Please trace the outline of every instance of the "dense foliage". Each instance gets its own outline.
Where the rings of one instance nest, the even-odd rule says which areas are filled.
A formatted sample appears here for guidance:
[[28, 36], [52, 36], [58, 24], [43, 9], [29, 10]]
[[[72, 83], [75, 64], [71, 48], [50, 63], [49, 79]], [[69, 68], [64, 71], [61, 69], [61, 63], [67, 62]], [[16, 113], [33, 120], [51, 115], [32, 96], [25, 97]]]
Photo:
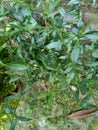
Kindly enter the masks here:
[[[8, 122], [12, 123], [10, 129], [10, 130], [14, 129], [18, 121], [27, 121], [31, 120], [31, 118], [19, 116], [16, 111], [22, 96], [29, 93], [28, 97], [26, 100], [34, 112], [41, 107], [41, 113], [47, 116], [46, 120], [50, 122], [63, 121], [69, 124], [69, 119], [66, 115], [71, 112], [81, 109], [95, 108], [98, 107], [97, 101], [98, 91], [97, 93], [98, 85], [98, 30], [87, 30], [88, 25], [89, 27], [90, 22], [85, 24], [82, 18], [80, 6], [82, 1], [72, 0], [66, 5], [68, 8], [67, 10], [63, 7], [59, 0], [55, 0], [45, 1], [41, 0], [37, 2], [27, 2], [24, 0], [18, 0], [16, 1], [2, 1], [0, 5], [0, 65], [0, 101], [1, 105], [0, 109], [0, 123], [3, 125], [4, 122]], [[54, 110], [54, 106], [56, 106], [56, 110]], [[72, 17], [69, 20], [68, 17]], [[53, 115], [50, 114], [53, 113]]]

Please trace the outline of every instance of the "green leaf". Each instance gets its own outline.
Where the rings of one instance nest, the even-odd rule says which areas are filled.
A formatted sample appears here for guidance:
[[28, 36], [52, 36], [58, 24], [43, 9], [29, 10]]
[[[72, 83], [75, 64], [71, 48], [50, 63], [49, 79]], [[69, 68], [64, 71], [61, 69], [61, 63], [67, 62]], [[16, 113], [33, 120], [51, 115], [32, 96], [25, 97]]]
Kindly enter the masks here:
[[98, 58], [98, 49], [97, 49], [91, 54], [96, 58]]
[[98, 62], [90, 62], [92, 63], [87, 63], [86, 66], [93, 67], [94, 67], [98, 66]]
[[79, 95], [79, 91], [78, 89], [75, 93], [73, 98], [76, 100], [78, 99]]
[[20, 79], [20, 77], [18, 76], [14, 76], [10, 78], [12, 79], [9, 80], [9, 83], [14, 82]]
[[17, 52], [18, 58], [19, 56], [22, 60], [23, 59], [22, 52], [22, 50], [20, 46], [18, 46]]
[[5, 104], [5, 109], [6, 113], [11, 113], [11, 109], [8, 103], [6, 101]]
[[3, 63], [0, 59], [0, 64], [3, 65]]
[[20, 71], [27, 70], [29, 68], [25, 65], [19, 64], [7, 64], [8, 69], [10, 69], [12, 71]]
[[86, 77], [86, 80], [85, 78], [81, 80], [79, 84], [79, 89], [82, 95], [85, 95], [88, 91], [87, 84], [89, 81]]
[[83, 22], [81, 17], [78, 21], [77, 26], [79, 28], [81, 28], [83, 26]]
[[55, 0], [53, 3], [52, 1], [48, 9], [48, 14], [52, 13], [53, 9], [54, 10], [61, 0]]
[[15, 128], [17, 124], [17, 120], [16, 120], [12, 122], [10, 128], [10, 130], [15, 130]]
[[94, 115], [98, 117], [98, 111], [97, 111], [93, 113]]
[[45, 47], [47, 48], [50, 49], [55, 49], [59, 51], [59, 49], [60, 51], [62, 47], [62, 43], [60, 42], [53, 42], [49, 44]]
[[65, 10], [61, 7], [59, 8], [59, 12], [64, 18], [66, 15], [66, 14]]
[[95, 42], [98, 40], [98, 31], [90, 31], [84, 34], [86, 38], [91, 40]]
[[95, 82], [95, 83], [93, 87], [95, 88], [93, 89], [98, 89], [98, 80], [96, 81]]
[[79, 4], [80, 2], [80, 0], [70, 0], [68, 4], [69, 5], [75, 4]]
[[27, 8], [21, 8], [21, 12], [24, 17], [31, 15], [30, 14], [30, 10]]
[[67, 59], [67, 56], [60, 56], [59, 59], [63, 60]]
[[98, 0], [93, 0], [93, 4], [94, 4], [98, 3]]
[[29, 121], [33, 119], [29, 118], [28, 118], [20, 116], [16, 116], [17, 119], [21, 121]]
[[83, 35], [94, 34], [92, 35], [96, 34], [97, 36], [98, 32], [98, 31], [90, 31], [88, 32], [87, 32]]
[[72, 69], [72, 67], [68, 67], [65, 71], [65, 74], [69, 73]]
[[32, 30], [34, 28], [36, 28], [34, 27], [38, 24], [36, 22], [33, 24], [29, 24], [23, 27], [23, 30], [28, 31]]
[[80, 107], [88, 107], [90, 98], [90, 95], [87, 95], [87, 96], [83, 98], [80, 104]]
[[6, 64], [4, 64], [0, 59], [0, 65], [6, 66]]
[[75, 73], [71, 72], [72, 73], [69, 73], [68, 79], [67, 83], [68, 81], [68, 84], [70, 84], [74, 78], [75, 77]]
[[19, 96], [11, 95], [13, 96], [9, 96], [5, 99], [8, 100], [19, 100], [20, 98], [20, 96]]
[[77, 62], [78, 58], [79, 58], [80, 48], [76, 46], [72, 51], [71, 56], [72, 61]]
[[86, 94], [88, 90], [85, 84], [86, 83], [82, 84], [81, 84], [79, 89], [80, 89], [81, 94], [84, 95]]
[[5, 36], [5, 33], [4, 32], [0, 32], [0, 36]]
[[21, 95], [22, 94], [23, 95], [27, 93], [31, 88], [30, 86], [26, 86], [22, 91]]
[[85, 37], [93, 41], [94, 42], [96, 42], [98, 39], [98, 34], [86, 34]]

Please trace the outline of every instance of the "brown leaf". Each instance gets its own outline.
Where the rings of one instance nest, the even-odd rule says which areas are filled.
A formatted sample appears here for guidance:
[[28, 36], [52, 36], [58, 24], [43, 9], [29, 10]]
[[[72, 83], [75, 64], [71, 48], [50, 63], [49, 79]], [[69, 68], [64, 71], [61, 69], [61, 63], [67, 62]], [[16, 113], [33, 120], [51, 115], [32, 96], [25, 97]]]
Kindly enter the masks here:
[[98, 110], [98, 108], [91, 108], [93, 109], [89, 109], [81, 110], [77, 111], [67, 116], [71, 119], [75, 119], [82, 118], [89, 116], [94, 112]]

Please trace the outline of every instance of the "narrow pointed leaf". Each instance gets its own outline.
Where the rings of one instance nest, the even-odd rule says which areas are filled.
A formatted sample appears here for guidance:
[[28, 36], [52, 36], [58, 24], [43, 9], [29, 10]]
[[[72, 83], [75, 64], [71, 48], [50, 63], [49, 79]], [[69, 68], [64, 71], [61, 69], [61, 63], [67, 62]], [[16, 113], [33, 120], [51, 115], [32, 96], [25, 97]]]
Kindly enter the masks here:
[[33, 119], [29, 118], [28, 118], [20, 116], [16, 116], [17, 119], [21, 121], [29, 121]]
[[61, 42], [52, 42], [46, 46], [48, 49], [52, 49], [61, 50], [62, 44]]
[[72, 51], [71, 56], [72, 61], [77, 62], [77, 61], [79, 57], [79, 53], [80, 51], [79, 47], [75, 47]]
[[10, 130], [15, 130], [16, 124], [17, 126], [17, 121], [15, 121], [17, 120], [13, 121], [10, 127]]
[[81, 110], [73, 113], [67, 116], [71, 119], [76, 119], [85, 117], [90, 116], [90, 115], [98, 110], [98, 108], [93, 108], [91, 109]]
[[25, 65], [19, 64], [8, 64], [7, 66], [10, 70], [15, 71], [20, 71], [28, 69], [29, 68]]
[[61, 0], [55, 0], [53, 4], [52, 2], [48, 9], [48, 14], [52, 12], [56, 7], [60, 1]]

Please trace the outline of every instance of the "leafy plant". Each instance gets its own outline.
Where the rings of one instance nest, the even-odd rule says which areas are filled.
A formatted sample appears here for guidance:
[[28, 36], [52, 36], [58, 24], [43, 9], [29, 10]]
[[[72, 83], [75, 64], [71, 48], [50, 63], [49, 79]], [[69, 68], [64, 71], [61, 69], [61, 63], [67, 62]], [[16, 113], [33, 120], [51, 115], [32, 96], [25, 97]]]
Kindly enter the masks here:
[[[97, 75], [98, 67], [98, 51], [97, 47], [98, 39], [98, 31], [92, 30], [86, 31], [87, 27], [83, 21], [80, 8], [81, 2], [82, 1], [72, 0], [67, 3], [69, 10], [65, 10], [64, 8], [60, 6], [60, 0], [56, 0], [46, 1], [41, 0], [36, 2], [32, 1], [32, 6], [29, 5], [29, 0], [27, 3], [25, 0], [21, 1], [19, 0], [17, 1], [2, 1], [0, 8], [1, 9], [0, 16], [0, 94], [0, 98], [1, 108], [3, 108], [0, 113], [1, 123], [3, 118], [6, 114], [7, 118], [4, 122], [11, 122], [10, 130], [14, 130], [19, 121], [28, 121], [32, 119], [34, 124], [35, 120], [32, 118], [18, 115], [17, 110], [19, 106], [19, 101], [24, 99], [21, 98], [27, 94], [28, 94], [27, 98], [25, 99], [29, 106], [34, 112], [41, 107], [40, 113], [47, 116], [46, 120], [49, 124], [54, 120], [55, 124], [55, 118], [58, 122], [63, 120], [69, 124], [68, 113], [81, 109], [85, 109], [98, 107], [96, 99], [98, 98], [96, 93], [98, 86], [98, 73]], [[60, 112], [62, 114], [55, 114]], [[54, 111], [54, 106], [56, 107]], [[92, 2], [95, 3], [95, 1]]]

